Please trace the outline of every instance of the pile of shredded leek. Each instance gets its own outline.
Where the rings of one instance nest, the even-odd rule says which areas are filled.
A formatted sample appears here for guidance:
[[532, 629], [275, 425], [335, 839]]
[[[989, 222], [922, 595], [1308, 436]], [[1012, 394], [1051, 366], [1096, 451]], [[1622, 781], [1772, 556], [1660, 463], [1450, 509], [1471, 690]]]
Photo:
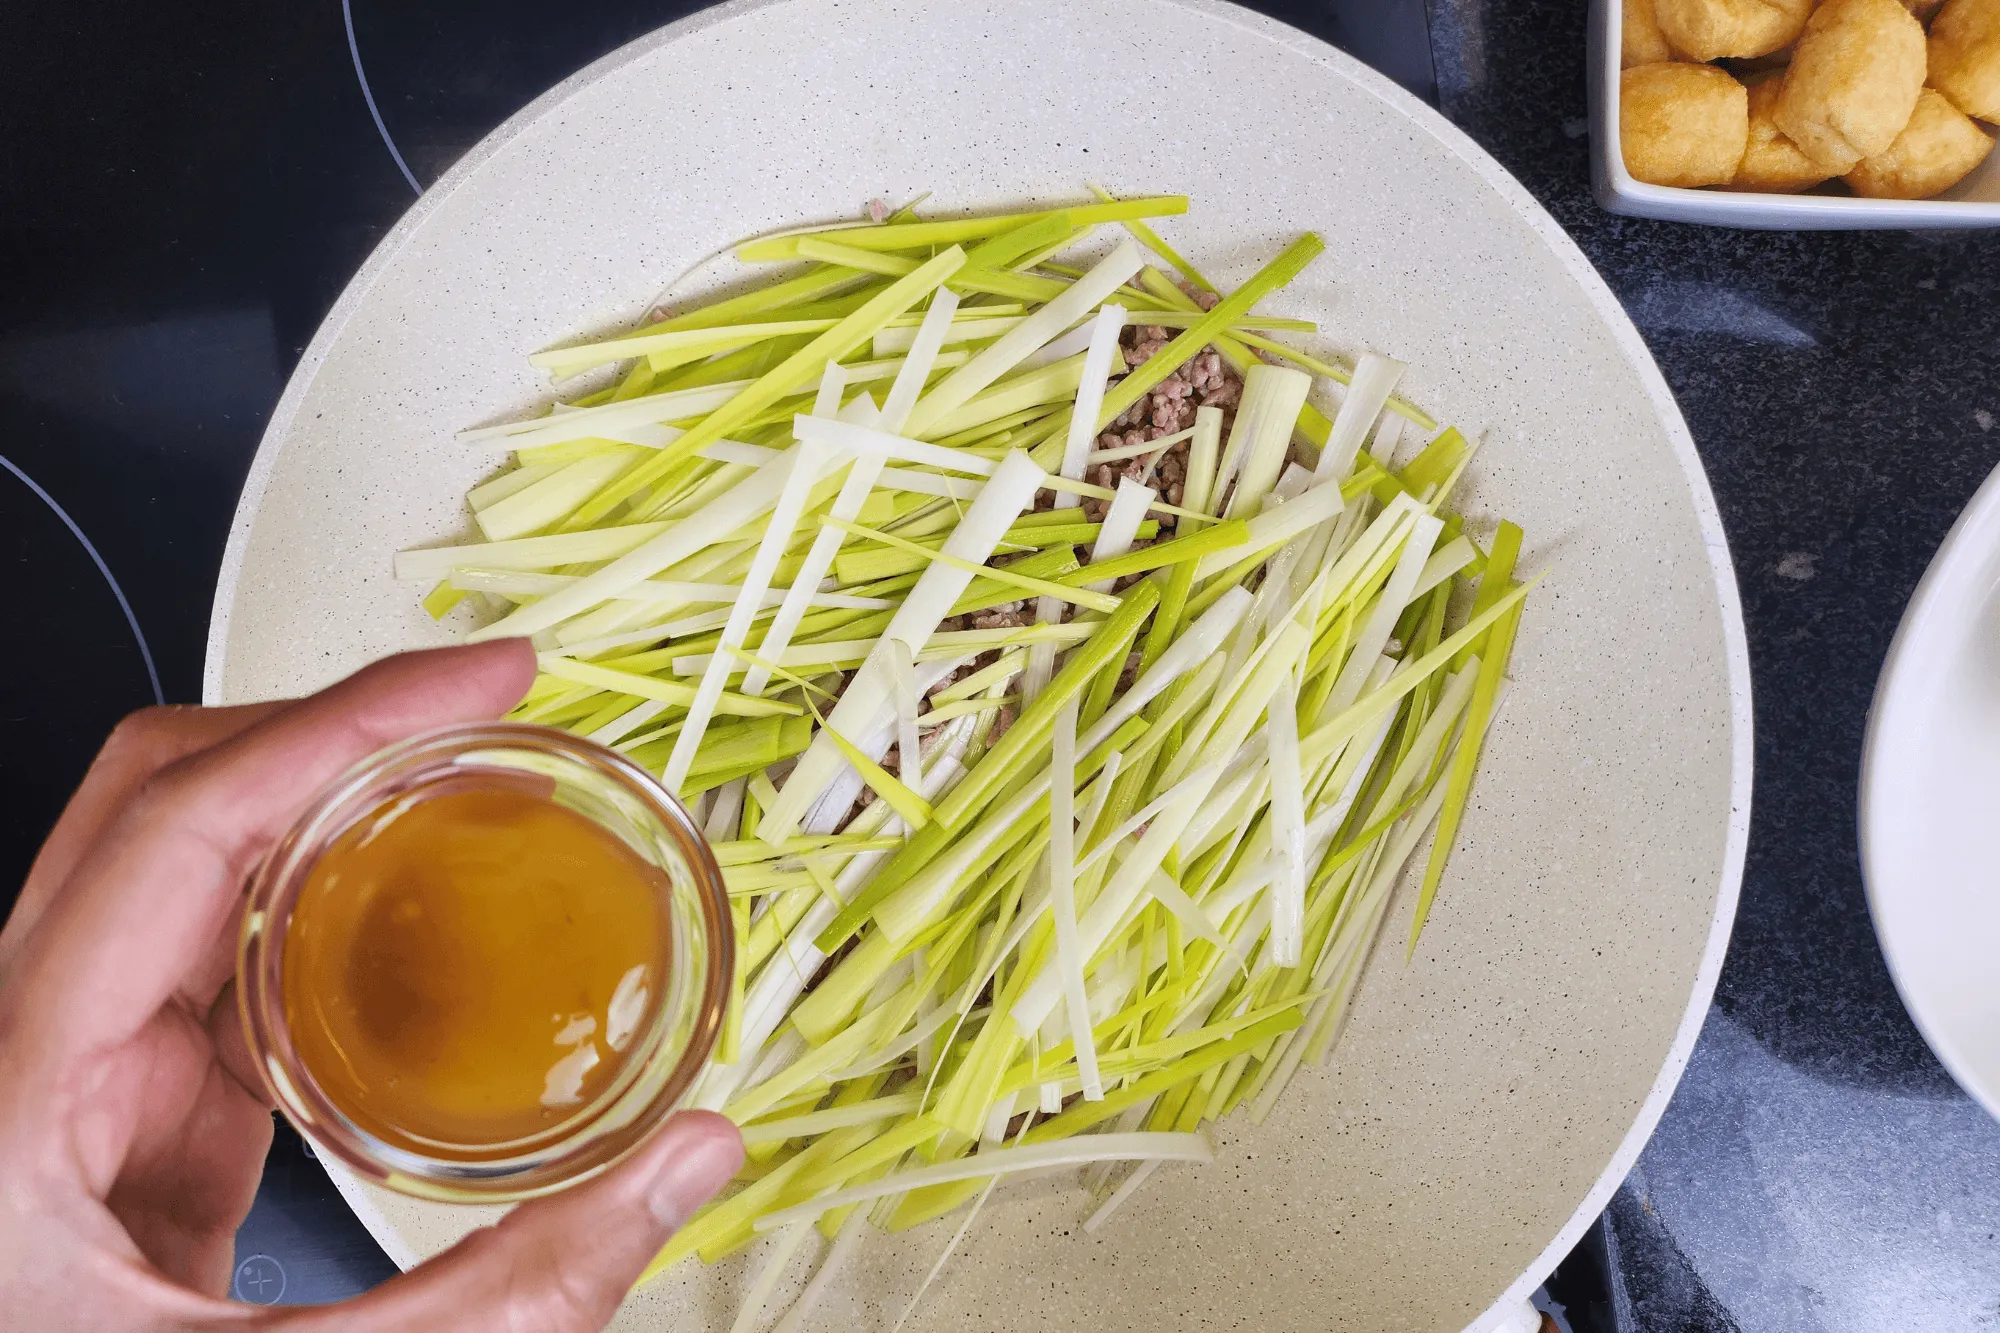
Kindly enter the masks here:
[[[424, 605], [440, 618], [469, 593], [490, 612], [470, 637], [533, 636], [542, 671], [515, 716], [595, 737], [659, 773], [703, 821], [737, 907], [738, 969], [724, 1040], [696, 1098], [742, 1125], [750, 1156], [734, 1188], [687, 1224], [650, 1271], [696, 1253], [710, 1262], [777, 1231], [737, 1327], [751, 1328], [814, 1228], [832, 1242], [781, 1326], [797, 1328], [868, 1226], [900, 1230], [981, 1203], [998, 1183], [1085, 1165], [1094, 1231], [1165, 1162], [1210, 1160], [1204, 1126], [1242, 1107], [1260, 1121], [1305, 1060], [1323, 1061], [1340, 1031], [1401, 876], [1433, 832], [1407, 940], [1412, 952], [1438, 885], [1501, 691], [1525, 587], [1512, 581], [1521, 532], [1503, 521], [1483, 551], [1446, 508], [1474, 448], [1393, 394], [1403, 366], [1376, 354], [1339, 369], [1263, 336], [1311, 326], [1251, 314], [1323, 249], [1306, 234], [1235, 291], [1220, 294], [1143, 221], [1186, 211], [1184, 198], [1112, 199], [1050, 212], [921, 222], [909, 208], [882, 222], [753, 240], [738, 258], [792, 266], [784, 280], [599, 341], [532, 356], [559, 381], [594, 375], [596, 388], [535, 419], [466, 433], [514, 462], [468, 497], [485, 541], [400, 554], [398, 576], [436, 584]], [[1113, 490], [1083, 479], [1109, 456], [1099, 434], [1193, 356], [1212, 346], [1244, 381], [1232, 429], [1204, 406], [1189, 433], [1179, 505], [1129, 475]], [[1172, 341], [1128, 370], [1118, 336], [1128, 324], [1165, 327]], [[1055, 261], [1108, 224], [1118, 243], [1084, 268]], [[993, 629], [940, 627], [996, 605], [1034, 608]], [[1306, 399], [1326, 379], [1342, 385], [1331, 420]], [[1399, 464], [1396, 436], [1408, 424], [1431, 437]]]

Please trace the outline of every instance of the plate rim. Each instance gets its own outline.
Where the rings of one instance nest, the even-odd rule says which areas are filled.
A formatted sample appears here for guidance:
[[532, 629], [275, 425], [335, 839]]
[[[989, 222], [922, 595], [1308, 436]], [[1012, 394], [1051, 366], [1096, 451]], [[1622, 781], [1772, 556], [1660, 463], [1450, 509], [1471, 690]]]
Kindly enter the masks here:
[[[1747, 639], [1731, 553], [1712, 486], [1673, 393], [1623, 306], [1577, 244], [1538, 200], [1486, 150], [1438, 111], [1370, 67], [1309, 33], [1222, 0], [1153, 0], [1253, 32], [1312, 60], [1385, 104], [1471, 169], [1537, 236], [1578, 286], [1640, 384], [1662, 427], [1689, 493], [1709, 567], [1722, 634], [1729, 705], [1729, 809], [1714, 909], [1689, 996], [1658, 1071], [1630, 1126], [1570, 1216], [1520, 1276], [1465, 1327], [1466, 1333], [1485, 1333], [1524, 1305], [1604, 1210], [1658, 1124], [1693, 1052], [1712, 999], [1735, 920], [1747, 850], [1754, 764], [1752, 689]], [[257, 511], [275, 470], [278, 454], [334, 342], [384, 271], [430, 215], [490, 159], [537, 120], [587, 86], [667, 43], [793, 0], [727, 0], [641, 35], [570, 74], [495, 127], [417, 198], [351, 277], [293, 368], [264, 430], [244, 482], [218, 573], [205, 652], [202, 700], [219, 704], [232, 604]], [[386, 1221], [335, 1173], [336, 1185], [380, 1244]]]
[[[1884, 772], [1901, 731], [1899, 720], [1921, 667], [1917, 653], [1933, 622], [1950, 609], [1950, 600], [1974, 563], [2000, 549], [2000, 466], [1996, 466], [1972, 495], [1939, 544], [1909, 600], [1884, 660], [1866, 718], [1856, 804], [1861, 873], [1873, 931], [1899, 998], [1914, 1027], [1955, 1083], [1990, 1114], [2000, 1120], [2000, 1083], [1971, 1073], [1951, 1029], [1939, 1025], [1922, 1002], [1910, 975], [1916, 971], [1914, 959], [1899, 956], [1884, 914], [1894, 915], [1891, 899], [1911, 895], [1890, 886], [1900, 882], [1873, 829], [1888, 818], [1888, 775]], [[1982, 535], [1991, 539], [1984, 547], [1976, 539]]]

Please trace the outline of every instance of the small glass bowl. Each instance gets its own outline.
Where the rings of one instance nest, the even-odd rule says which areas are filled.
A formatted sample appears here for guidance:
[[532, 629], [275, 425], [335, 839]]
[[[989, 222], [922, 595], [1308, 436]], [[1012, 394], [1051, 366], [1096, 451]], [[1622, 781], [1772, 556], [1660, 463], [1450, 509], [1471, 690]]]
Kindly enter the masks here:
[[[709, 1060], [721, 1025], [734, 965], [733, 922], [722, 874], [686, 809], [646, 771], [612, 750], [554, 729], [517, 723], [481, 723], [440, 729], [385, 749], [353, 768], [319, 795], [261, 863], [250, 883], [238, 951], [238, 1002], [250, 1050], [276, 1103], [300, 1131], [365, 1179], [401, 1193], [448, 1202], [505, 1203], [543, 1194], [594, 1176], [628, 1154], [684, 1102]], [[328, 1096], [299, 1057], [287, 1024], [283, 983], [285, 941], [292, 914], [315, 863], [337, 838], [386, 801], [418, 791], [520, 785], [531, 780], [540, 794], [600, 824], [664, 874], [670, 954], [664, 990], [616, 1077], [592, 1102], [536, 1138], [503, 1145], [475, 1145], [433, 1157], [387, 1141], [351, 1120]]]

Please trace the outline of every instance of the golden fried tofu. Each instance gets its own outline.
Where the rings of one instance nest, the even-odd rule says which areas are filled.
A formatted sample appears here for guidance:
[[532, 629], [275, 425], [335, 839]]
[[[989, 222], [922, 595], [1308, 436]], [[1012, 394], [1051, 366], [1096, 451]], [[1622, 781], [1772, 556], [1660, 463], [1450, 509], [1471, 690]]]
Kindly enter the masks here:
[[1929, 83], [1965, 114], [1989, 121], [2000, 121], [2000, 0], [1949, 0], [1933, 22], [1928, 43]]
[[1814, 0], [1652, 0], [1657, 24], [1671, 46], [1686, 59], [1705, 61], [1728, 57], [1757, 57], [1776, 51], [1792, 42], [1804, 28]]
[[1952, 105], [1942, 94], [1926, 87], [1907, 126], [1886, 152], [1864, 160], [1844, 177], [1857, 194], [1872, 198], [1925, 199], [1953, 186], [1986, 158], [1994, 145], [1991, 134]]
[[1748, 87], [1748, 137], [1745, 152], [1727, 189], [1750, 192], [1791, 193], [1806, 189], [1829, 178], [1832, 173], [1817, 164], [1780, 131], [1772, 119], [1772, 111], [1781, 92], [1782, 76], [1766, 76]]
[[1705, 65], [1669, 62], [1639, 66], [1623, 71], [1620, 92], [1620, 144], [1627, 170], [1640, 181], [1666, 186], [1696, 187], [1730, 182], [1743, 156], [1748, 134], [1747, 92], [1727, 71]]
[[1656, 21], [1653, 0], [1622, 0], [1621, 37], [1622, 41], [1621, 68], [1629, 68], [1640, 65], [1673, 61], [1674, 55]]
[[1772, 115], [1775, 125], [1813, 160], [1833, 174], [1845, 173], [1864, 159], [1885, 152], [1908, 123], [1925, 82], [1926, 56], [1923, 27], [1898, 0], [1828, 0], [1812, 14], [1785, 75]]

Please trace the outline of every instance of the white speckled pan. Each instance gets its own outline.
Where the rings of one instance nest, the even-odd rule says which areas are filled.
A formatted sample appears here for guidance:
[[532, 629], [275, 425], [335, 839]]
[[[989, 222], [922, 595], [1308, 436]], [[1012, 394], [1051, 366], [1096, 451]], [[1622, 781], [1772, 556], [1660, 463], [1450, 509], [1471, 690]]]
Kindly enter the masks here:
[[[461, 531], [463, 493], [498, 461], [452, 435], [544, 394], [525, 352], [638, 315], [665, 281], [732, 238], [932, 190], [941, 209], [1078, 199], [1088, 178], [1121, 192], [1187, 192], [1195, 209], [1162, 229], [1221, 280], [1238, 281], [1301, 229], [1319, 229], [1330, 249], [1272, 308], [1321, 320], [1328, 350], [1375, 348], [1413, 363], [1406, 390], [1439, 417], [1489, 432], [1469, 505], [1520, 520], [1549, 579], [1529, 604], [1512, 692], [1451, 874], [1413, 965], [1385, 952], [1330, 1067], [1303, 1075], [1266, 1126], [1226, 1126], [1213, 1167], [1166, 1169], [1104, 1232], [1083, 1238], [1078, 1189], [1048, 1182], [999, 1191], [912, 1325], [933, 1329], [1484, 1329], [1533, 1289], [1603, 1206], [1661, 1113], [1706, 1009], [1737, 897], [1751, 784], [1748, 669], [1730, 564], [1711, 496], [1677, 409], [1638, 337], [1585, 259], [1521, 187], [1444, 120], [1365, 68], [1299, 33], [1208, 0], [1066, 0], [1060, 5], [958, 0], [786, 0], [725, 5], [630, 45], [559, 86], [490, 136], [409, 212], [330, 313], [279, 404], [246, 487], [217, 591], [205, 695], [220, 703], [309, 691], [381, 653], [450, 639], [390, 577], [390, 552]], [[818, 1318], [826, 1328], [887, 1328], [943, 1243], [948, 1227], [873, 1242]], [[726, 1329], [746, 1266], [679, 1271], [631, 1298], [617, 1328]], [[349, 1187], [349, 1197], [391, 1254], [406, 1264], [448, 1245], [480, 1216]]]

